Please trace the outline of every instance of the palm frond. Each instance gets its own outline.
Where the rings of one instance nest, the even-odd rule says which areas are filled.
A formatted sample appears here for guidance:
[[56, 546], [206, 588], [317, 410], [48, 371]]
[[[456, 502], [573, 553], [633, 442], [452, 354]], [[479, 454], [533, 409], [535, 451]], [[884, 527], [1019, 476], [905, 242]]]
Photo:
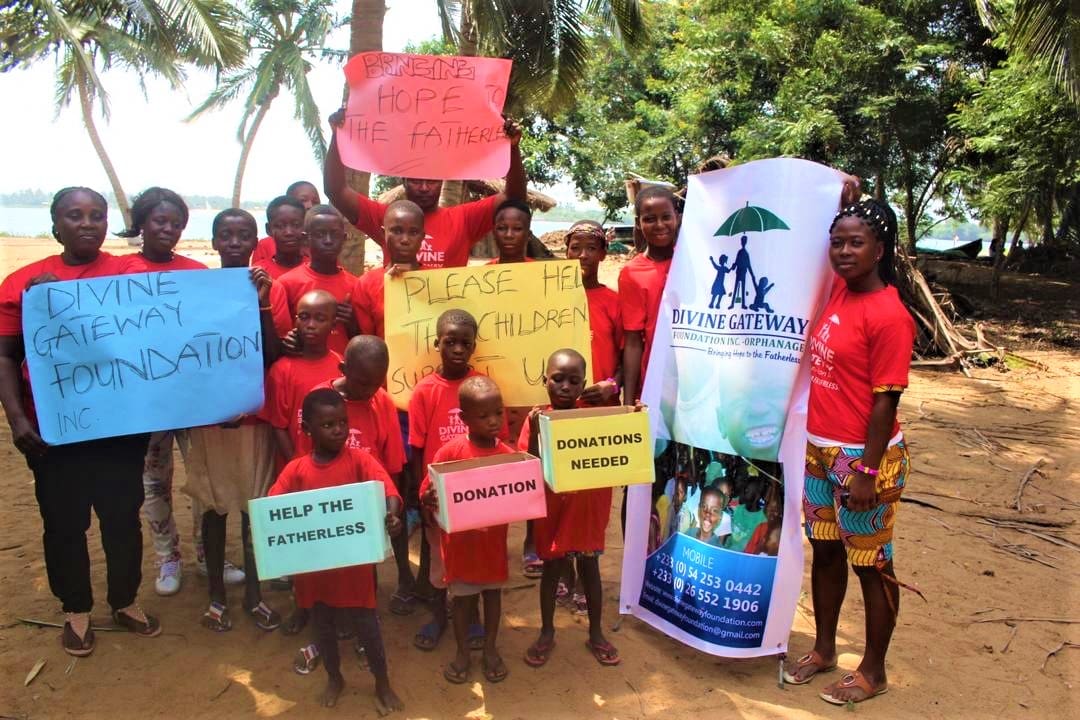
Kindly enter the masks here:
[[231, 75], [221, 77], [216, 87], [202, 103], [198, 106], [184, 119], [189, 123], [207, 111], [219, 109], [229, 104], [242, 94], [248, 85], [252, 83], [258, 68], [252, 67]]
[[588, 0], [585, 11], [590, 14], [594, 14], [602, 20], [609, 30], [617, 34], [626, 46], [633, 49], [642, 47], [648, 39], [648, 31], [643, 19], [640, 2], [636, 0]]
[[1011, 42], [1014, 46], [1032, 55], [1046, 59], [1050, 63], [1055, 80], [1068, 92], [1074, 101], [1080, 99], [1080, 4], [1072, 0], [1020, 0], [1016, 5]]

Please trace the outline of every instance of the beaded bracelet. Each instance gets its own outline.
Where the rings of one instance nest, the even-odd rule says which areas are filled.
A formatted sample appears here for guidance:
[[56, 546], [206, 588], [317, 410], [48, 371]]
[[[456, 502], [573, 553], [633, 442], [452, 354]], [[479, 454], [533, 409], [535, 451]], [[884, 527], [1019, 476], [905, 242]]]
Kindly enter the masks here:
[[880, 471], [879, 469], [871, 469], [864, 465], [861, 461], [854, 465], [854, 469], [859, 472], [871, 477], [875, 477], [879, 475]]

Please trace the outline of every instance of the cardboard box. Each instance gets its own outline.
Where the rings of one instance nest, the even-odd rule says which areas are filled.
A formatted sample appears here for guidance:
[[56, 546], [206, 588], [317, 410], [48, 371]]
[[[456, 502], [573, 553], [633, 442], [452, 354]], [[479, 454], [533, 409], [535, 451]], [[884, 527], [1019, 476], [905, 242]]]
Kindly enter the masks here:
[[382, 481], [369, 481], [323, 489], [292, 493], [250, 500], [248, 506], [254, 550], [259, 576], [264, 579], [349, 566], [382, 562], [388, 555], [390, 544], [385, 528], [386, 502]]
[[629, 406], [544, 411], [539, 417], [539, 441], [545, 480], [554, 492], [559, 493], [606, 487], [651, 483], [654, 479], [653, 448], [647, 408], [637, 412]]
[[429, 476], [439, 498], [438, 524], [448, 533], [487, 527], [546, 516], [546, 507], [543, 477], [539, 459], [527, 453], [520, 452], [466, 460], [430, 464]]

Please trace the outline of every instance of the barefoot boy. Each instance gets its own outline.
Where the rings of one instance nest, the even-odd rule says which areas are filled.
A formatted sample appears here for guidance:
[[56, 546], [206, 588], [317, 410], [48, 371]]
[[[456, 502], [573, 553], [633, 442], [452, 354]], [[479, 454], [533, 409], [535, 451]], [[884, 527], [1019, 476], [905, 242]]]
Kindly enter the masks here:
[[[454, 598], [452, 613], [456, 648], [455, 658], [444, 670], [444, 676], [450, 683], [461, 684], [468, 680], [470, 665], [469, 626], [478, 609], [479, 597], [483, 595], [484, 635], [482, 666], [485, 679], [495, 684], [507, 678], [508, 670], [495, 645], [501, 617], [501, 593], [508, 576], [507, 524], [453, 533], [440, 532], [440, 544], [444, 570], [443, 578]], [[498, 437], [505, 423], [501, 394], [495, 382], [484, 376], [477, 375], [464, 379], [459, 390], [461, 420], [469, 433], [451, 440], [434, 455], [433, 462], [448, 462], [515, 452]], [[421, 487], [421, 500], [427, 511], [437, 512], [438, 500], [430, 478], [425, 478]]]
[[[337, 630], [338, 618], [345, 619], [355, 630], [366, 651], [369, 667], [375, 678], [375, 703], [380, 716], [403, 708], [403, 704], [390, 685], [384, 647], [376, 613], [375, 574], [373, 565], [368, 564], [312, 573], [301, 574], [294, 576], [294, 589], [298, 602], [311, 606], [318, 646], [328, 675], [328, 682], [319, 702], [326, 707], [334, 707], [344, 687], [344, 679], [341, 672]], [[344, 400], [337, 391], [322, 387], [307, 394], [302, 404], [302, 426], [312, 445], [312, 452], [289, 462], [270, 490], [269, 495], [333, 487], [371, 480], [382, 481], [386, 497], [385, 527], [390, 536], [401, 534], [401, 500], [394, 485], [380, 464], [366, 451], [346, 446], [349, 436], [349, 422]]]

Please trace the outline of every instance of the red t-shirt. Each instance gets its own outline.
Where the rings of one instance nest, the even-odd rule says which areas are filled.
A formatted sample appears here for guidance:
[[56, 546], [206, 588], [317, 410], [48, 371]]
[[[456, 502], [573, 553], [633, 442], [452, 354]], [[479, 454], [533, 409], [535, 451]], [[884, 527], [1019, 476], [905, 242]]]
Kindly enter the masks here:
[[[467, 378], [480, 374], [471, 369], [465, 376], [457, 380], [447, 380], [437, 373], [427, 376], [418, 382], [410, 398], [408, 410], [409, 422], [409, 442], [412, 447], [421, 449], [425, 472], [439, 449], [455, 438], [467, 435], [468, 429], [460, 417], [458, 394], [461, 383]], [[508, 437], [508, 429], [505, 423], [499, 437], [504, 439]]]
[[[331, 275], [327, 275], [317, 272], [305, 263], [282, 275], [276, 282], [281, 284], [287, 295], [290, 313], [295, 317], [298, 301], [305, 294], [313, 290], [324, 290], [332, 294], [338, 303], [348, 302], [357, 280], [356, 276], [339, 267], [337, 272]], [[349, 338], [344, 323], [335, 322], [327, 346], [336, 353], [343, 354]]]
[[[842, 443], [865, 444], [875, 391], [906, 388], [915, 334], [914, 322], [892, 285], [871, 293], [856, 293], [849, 291], [845, 282], [837, 277], [828, 302], [808, 343], [811, 356], [811, 382], [808, 407], [807, 430], [810, 434]], [[897, 420], [892, 430], [893, 436], [901, 429]]]
[[341, 356], [329, 351], [325, 356], [318, 358], [283, 356], [274, 362], [266, 376], [264, 405], [259, 414], [259, 418], [276, 428], [288, 430], [295, 450], [293, 458], [300, 456], [301, 443], [307, 440], [300, 426], [302, 401], [312, 389], [340, 376]]
[[[380, 464], [368, 452], [347, 446], [337, 457], [328, 463], [319, 464], [310, 453], [288, 463], [268, 492], [269, 496], [309, 490], [321, 489], [372, 480], [382, 481], [386, 497], [400, 497], [396, 487]], [[312, 608], [315, 602], [322, 602], [331, 607], [355, 607], [376, 608], [374, 564], [367, 564], [294, 575], [294, 595], [297, 607]], [[384, 532], [384, 524], [377, 527], [368, 529], [372, 532]]]
[[360, 276], [352, 293], [351, 301], [361, 334], [384, 337], [384, 286], [386, 267], [382, 267], [369, 270]]
[[[426, 236], [416, 257], [424, 269], [467, 266], [470, 248], [493, 229], [497, 195], [476, 201], [449, 207], [439, 207], [425, 213], [424, 224]], [[358, 215], [356, 227], [370, 237], [385, 250], [385, 241], [382, 227], [387, 205], [360, 195], [358, 199]], [[384, 262], [388, 262], [389, 254], [384, 252]]]
[[[642, 254], [635, 257], [621, 269], [618, 283], [622, 325], [625, 331], [644, 331], [644, 342], [640, 380], [643, 386], [662, 295], [672, 260], [655, 261]], [[630, 390], [636, 392], [641, 388]]]
[[619, 294], [607, 287], [602, 285], [598, 287], [586, 290], [591, 332], [592, 378], [593, 384], [613, 377], [620, 363], [623, 343], [623, 329], [619, 298]]
[[[612, 506], [612, 487], [602, 488], [565, 493], [555, 493], [545, 483], [546, 516], [533, 521], [534, 539], [537, 553], [542, 560], [552, 560], [561, 558], [572, 552], [603, 552], [605, 545], [605, 537]], [[531, 428], [530, 420], [527, 416], [517, 442], [519, 450], [528, 453]]]
[[276, 242], [272, 236], [267, 236], [259, 240], [256, 247], [253, 252], [249, 262], [253, 266], [259, 265], [263, 261], [273, 258], [276, 253]]
[[134, 253], [126, 256], [130, 261], [129, 272], [154, 272], [184, 270], [204, 270], [208, 267], [203, 263], [175, 253], [170, 260], [162, 263], [151, 261], [141, 253]]
[[[349, 436], [346, 446], [363, 450], [371, 454], [391, 476], [402, 471], [405, 461], [405, 454], [396, 407], [385, 389], [379, 388], [368, 401], [355, 401], [344, 397], [348, 416]], [[312, 449], [310, 438], [301, 432], [294, 458], [310, 453]], [[321, 383], [310, 389], [332, 388], [336, 379]]]
[[269, 299], [274, 326], [279, 337], [285, 337], [295, 326], [294, 317], [290, 310], [286, 293], [284, 289], [278, 282], [271, 284]]
[[[452, 582], [462, 582], [481, 585], [502, 583], [508, 579], [507, 524], [449, 534], [440, 530], [440, 550], [445, 569], [443, 581], [448, 584]], [[456, 438], [440, 448], [433, 458], [433, 462], [446, 462], [485, 457], [516, 452], [500, 439], [494, 448], [482, 448], [474, 445], [465, 434]], [[420, 487], [420, 496], [424, 494], [430, 485], [430, 476], [425, 476]]]
[[[254, 267], [259, 267], [265, 269], [272, 279], [276, 281], [285, 274], [299, 267], [300, 265], [289, 267], [280, 264], [272, 257], [257, 260], [253, 260], [250, 264]], [[307, 262], [305, 259], [301, 261], [301, 266]]]

